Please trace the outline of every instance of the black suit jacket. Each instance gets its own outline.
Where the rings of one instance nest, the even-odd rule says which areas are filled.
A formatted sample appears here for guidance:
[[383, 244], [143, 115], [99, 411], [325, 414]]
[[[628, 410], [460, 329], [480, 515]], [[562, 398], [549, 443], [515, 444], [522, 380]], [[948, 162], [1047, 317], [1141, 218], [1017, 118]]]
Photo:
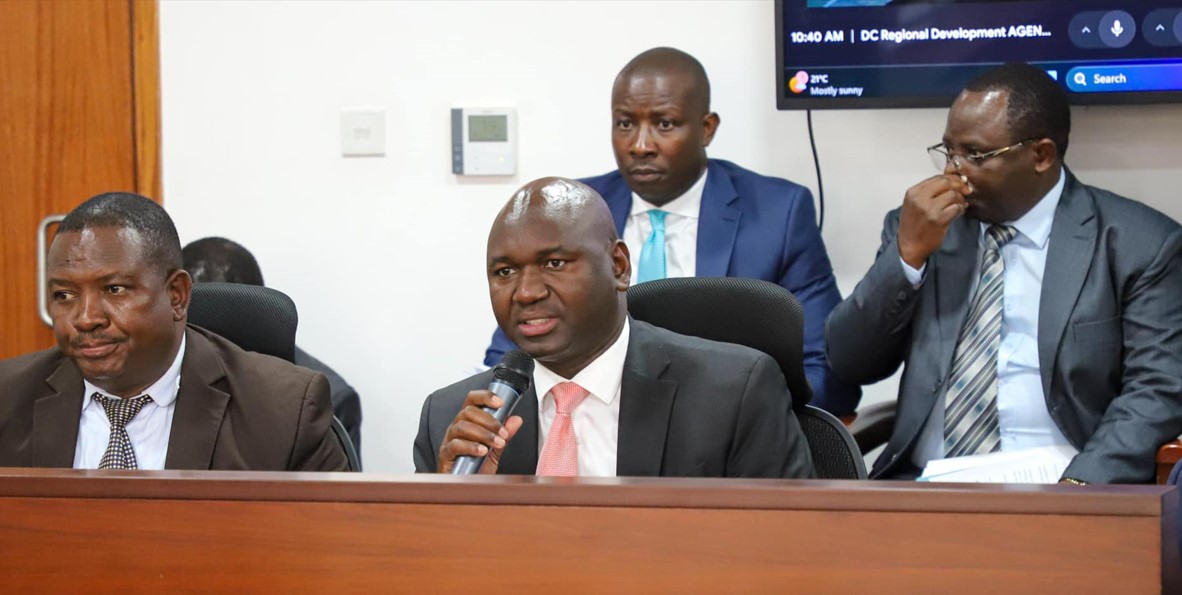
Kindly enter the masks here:
[[[343, 450], [330, 429], [332, 411], [328, 384], [324, 376], [298, 367], [274, 357], [244, 351], [219, 335], [191, 326], [186, 331], [186, 351], [181, 364], [181, 381], [171, 428], [165, 465], [166, 469], [243, 470], [345, 470], [348, 464]], [[55, 348], [0, 362], [0, 467], [73, 467], [83, 399], [83, 379], [76, 365]]]
[[[786, 383], [776, 363], [766, 354], [744, 347], [681, 335], [631, 319], [630, 338], [622, 378], [617, 453], [617, 476], [748, 477], [813, 477], [811, 454], [791, 405]], [[414, 444], [414, 458], [417, 472], [434, 472], [437, 468], [437, 453], [442, 439], [469, 391], [486, 388], [492, 376], [488, 370], [431, 394], [424, 403], [419, 432]], [[538, 398], [532, 386], [517, 404], [514, 414], [523, 417], [523, 426], [506, 448], [497, 473], [534, 475], [538, 457]]]
[[[1090, 482], [1146, 482], [1153, 479], [1155, 449], [1182, 433], [1182, 229], [1177, 222], [1141, 204], [1081, 183], [1069, 171], [1049, 237], [1039, 308], [1038, 350], [1045, 405], [1056, 426], [1080, 452], [1065, 471], [1065, 476]], [[872, 477], [889, 476], [906, 463], [949, 375], [956, 342], [970, 303], [974, 262], [978, 257], [979, 221], [962, 217], [952, 223], [939, 250], [928, 259], [923, 283], [916, 289], [907, 281], [899, 260], [897, 237], [899, 210], [887, 215], [877, 260], [852, 294], [833, 311], [828, 322], [828, 354], [834, 370], [855, 382], [870, 383], [892, 375], [901, 363], [905, 364], [899, 392], [897, 420], [890, 441], [871, 472]]]

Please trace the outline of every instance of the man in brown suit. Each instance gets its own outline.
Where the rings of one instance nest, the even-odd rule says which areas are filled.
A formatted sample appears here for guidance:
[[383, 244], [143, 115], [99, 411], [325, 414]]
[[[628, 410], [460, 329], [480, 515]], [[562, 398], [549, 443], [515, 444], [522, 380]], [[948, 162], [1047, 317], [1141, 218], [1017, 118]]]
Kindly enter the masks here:
[[346, 456], [330, 429], [332, 410], [326, 378], [273, 357], [243, 351], [222, 337], [185, 324], [192, 282], [181, 266], [181, 246], [173, 222], [159, 205], [136, 194], [110, 193], [93, 197], [71, 212], [61, 224], [49, 251], [48, 288], [57, 347], [0, 362], [0, 466], [148, 469], [287, 470], [345, 470]]

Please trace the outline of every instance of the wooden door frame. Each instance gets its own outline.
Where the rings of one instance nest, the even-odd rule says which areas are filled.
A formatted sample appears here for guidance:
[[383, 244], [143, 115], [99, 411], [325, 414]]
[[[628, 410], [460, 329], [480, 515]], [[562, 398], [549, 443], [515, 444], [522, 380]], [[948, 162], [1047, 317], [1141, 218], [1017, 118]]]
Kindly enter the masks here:
[[136, 192], [163, 204], [162, 182], [160, 70], [158, 0], [127, 0], [130, 6], [132, 37], [130, 50], [132, 63], [132, 93], [134, 104], [134, 128]]

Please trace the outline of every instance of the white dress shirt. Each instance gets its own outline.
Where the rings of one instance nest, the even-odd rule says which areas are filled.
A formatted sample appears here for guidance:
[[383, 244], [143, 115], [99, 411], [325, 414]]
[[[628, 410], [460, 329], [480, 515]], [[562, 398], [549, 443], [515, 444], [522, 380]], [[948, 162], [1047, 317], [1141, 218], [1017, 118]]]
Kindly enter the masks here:
[[557, 384], [568, 381], [576, 383], [590, 393], [571, 413], [572, 424], [576, 435], [579, 476], [616, 476], [621, 386], [630, 333], [629, 323], [626, 319], [621, 334], [609, 348], [571, 379], [563, 378], [540, 363], [536, 364], [534, 371], [534, 384], [539, 400], [539, 435], [538, 450], [540, 454], [556, 415], [555, 399], [549, 392]]
[[[1029, 211], [1019, 219], [1009, 223], [1019, 233], [1000, 249], [1005, 268], [1001, 336], [998, 355], [998, 390], [997, 401], [1002, 452], [1010, 452], [1045, 446], [1063, 446], [1074, 449], [1049, 416], [1041, 380], [1037, 333], [1042, 285], [1051, 229], [1067, 176], [1061, 169], [1058, 183]], [[944, 432], [945, 394], [941, 392], [918, 440], [911, 460], [922, 469], [929, 460], [944, 458]], [[903, 262], [904, 270], [913, 285], [920, 284], [924, 267], [917, 271]], [[980, 255], [976, 260], [970, 297], [975, 292], [980, 270]], [[981, 223], [979, 231], [979, 255], [984, 251], [986, 223]]]
[[632, 268], [631, 280], [634, 285], [637, 281], [640, 255], [645, 242], [652, 233], [652, 227], [648, 212], [657, 209], [667, 212], [665, 220], [666, 278], [693, 277], [696, 273], [696, 254], [699, 214], [707, 175], [705, 169], [695, 184], [681, 196], [659, 207], [649, 203], [633, 192], [631, 211], [626, 221], [622, 238], [629, 249]]
[[[186, 340], [182, 335], [182, 342], [173, 363], [163, 376], [142, 393], [152, 398], [127, 425], [126, 429], [136, 457], [138, 470], [163, 470], [165, 464], [170, 434], [180, 382], [181, 366], [186, 346]], [[79, 431], [73, 467], [79, 469], [97, 469], [109, 442], [111, 426], [103, 406], [91, 397], [96, 392], [113, 399], [120, 399], [84, 380], [84, 393]]]

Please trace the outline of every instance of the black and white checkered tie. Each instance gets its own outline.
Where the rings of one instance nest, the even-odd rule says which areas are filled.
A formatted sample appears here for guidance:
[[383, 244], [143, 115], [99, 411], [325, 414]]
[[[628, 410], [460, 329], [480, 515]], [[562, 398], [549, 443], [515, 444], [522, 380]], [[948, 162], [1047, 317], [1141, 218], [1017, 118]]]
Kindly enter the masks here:
[[1012, 227], [995, 224], [987, 228], [979, 282], [958, 340], [946, 399], [945, 422], [945, 457], [953, 457], [992, 452], [1000, 450], [1000, 434], [997, 405], [997, 354], [999, 349], [1003, 314], [1004, 282], [1004, 265], [999, 248], [1015, 237], [1017, 230]]
[[152, 398], [148, 395], [144, 395], [130, 399], [110, 398], [96, 392], [91, 397], [103, 406], [110, 423], [111, 429], [108, 445], [99, 464], [99, 469], [138, 469], [137, 460], [125, 426], [129, 423]]

